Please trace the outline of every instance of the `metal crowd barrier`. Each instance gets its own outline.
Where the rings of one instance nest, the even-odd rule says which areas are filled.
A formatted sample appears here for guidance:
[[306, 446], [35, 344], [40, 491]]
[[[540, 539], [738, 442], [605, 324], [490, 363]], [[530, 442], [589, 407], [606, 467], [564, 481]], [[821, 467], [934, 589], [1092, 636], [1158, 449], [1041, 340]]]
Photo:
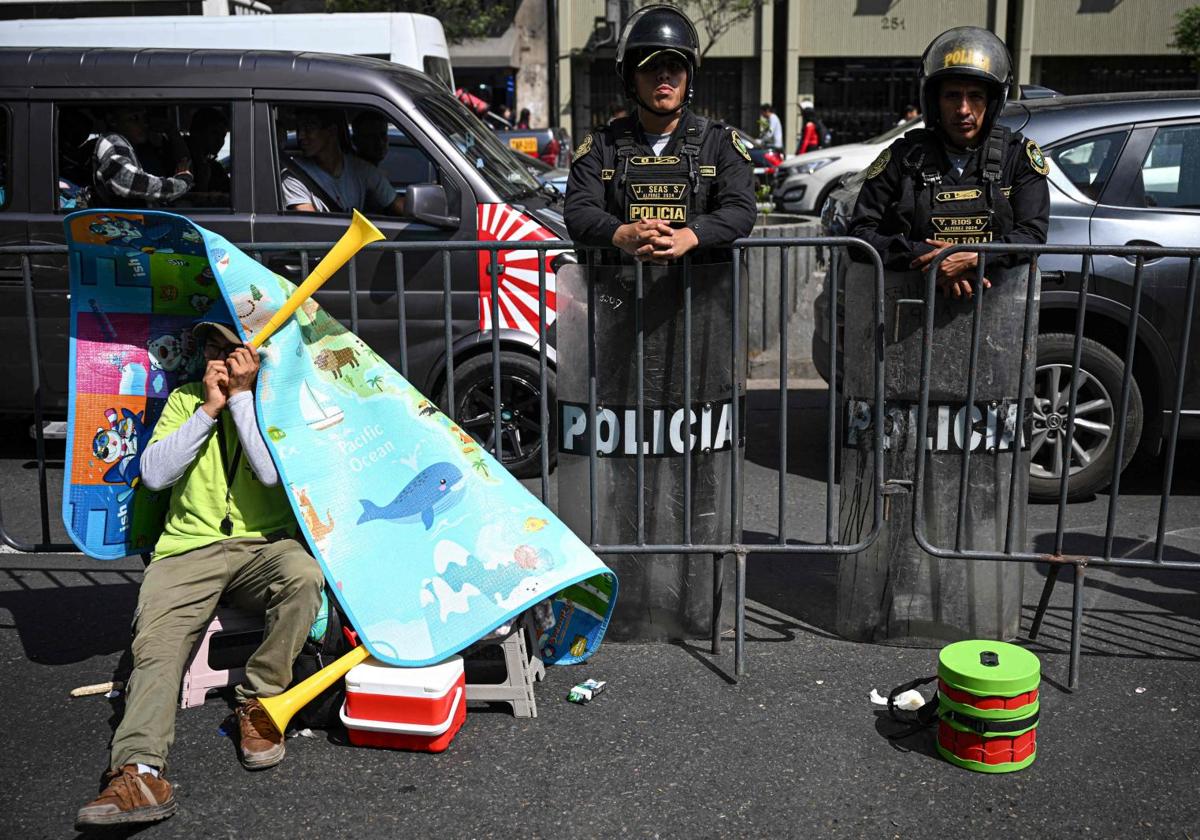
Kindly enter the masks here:
[[[742, 311], [740, 289], [743, 279], [743, 258], [750, 248], [777, 250], [780, 259], [779, 326], [780, 335], [778, 540], [773, 544], [744, 542], [740, 499], [730, 491], [731, 526], [726, 541], [702, 545], [691, 541], [691, 475], [685, 458], [684, 525], [680, 543], [648, 544], [644, 532], [644, 452], [637, 452], [639, 539], [627, 544], [602, 544], [595, 541], [596, 505], [593, 495], [589, 541], [595, 552], [623, 554], [674, 553], [713, 556], [716, 612], [719, 616], [723, 562], [729, 555], [735, 559], [735, 673], [744, 674], [746, 564], [747, 554], [844, 554], [864, 550], [878, 534], [883, 516], [883, 459], [875, 458], [873, 525], [866, 538], [853, 546], [839, 543], [835, 467], [838, 445], [839, 411], [836, 382], [831, 387], [828, 410], [825, 542], [799, 544], [785, 540], [787, 522], [786, 483], [788, 448], [787, 401], [788, 393], [789, 249], [803, 247], [830, 247], [834, 262], [828, 274], [830, 300], [837, 298], [837, 261], [843, 248], [856, 249], [873, 262], [875, 273], [875, 310], [871, 317], [883, 323], [883, 269], [879, 257], [864, 241], [847, 237], [804, 237], [781, 239], [745, 238], [734, 243], [733, 290], [731, 304], [734, 325], [730, 350], [735, 360], [749, 313]], [[403, 254], [421, 252], [441, 253], [443, 284], [446, 402], [441, 408], [449, 415], [455, 404], [451, 254], [462, 250], [489, 254], [491, 324], [499, 324], [499, 252], [513, 249], [513, 243], [488, 241], [378, 242], [363, 249], [391, 253], [394, 261], [400, 372], [407, 378], [409, 371]], [[58, 552], [74, 550], [72, 545], [52, 542], [47, 489], [44, 424], [45, 414], [31, 255], [66, 256], [66, 246], [0, 246], [0, 255], [20, 258], [29, 338], [42, 537], [37, 543], [24, 542], [10, 534], [0, 509], [0, 540], [21, 552]], [[569, 241], [520, 242], [520, 249], [539, 252], [539, 329], [537, 346], [540, 381], [540, 496], [546, 502], [550, 490], [548, 372], [546, 329], [547, 274], [545, 256], [574, 248]], [[261, 263], [266, 255], [284, 252], [300, 254], [301, 276], [307, 275], [311, 263], [331, 246], [324, 242], [252, 243], [239, 246]], [[644, 378], [642, 269], [638, 265], [634, 316], [637, 320], [635, 353], [639, 387]], [[876, 351], [874, 443], [877, 452], [882, 447], [883, 409], [882, 347]], [[346, 266], [350, 329], [359, 330], [357, 256]], [[499, 329], [490, 330], [493, 395], [500, 394], [502, 338]], [[689, 373], [691, 362], [691, 281], [687, 277], [691, 261], [684, 260], [684, 319]], [[504, 446], [498, 400], [494, 399], [492, 413], [496, 458], [503, 461]], [[588, 411], [596, 417], [594, 345], [589, 347], [588, 361], [592, 376]], [[836, 366], [837, 307], [829, 307], [832, 362]], [[589, 456], [590, 489], [595, 490], [596, 431], [592, 428]], [[730, 449], [734, 488], [740, 485], [740, 448], [736, 445]], [[736, 409], [731, 412], [733, 441], [741, 441], [740, 416]], [[714, 653], [720, 653], [721, 630], [714, 620], [712, 643]], [[638, 434], [640, 438], [645, 394], [638, 388]], [[688, 382], [684, 403], [690, 405], [690, 378]]]
[[[1126, 333], [1121, 393], [1116, 417], [1115, 454], [1108, 502], [1103, 553], [1096, 555], [1070, 555], [1063, 552], [1070, 468], [1076, 456], [1071, 445], [1076, 419], [1079, 376], [1071, 379], [1058, 503], [1054, 551], [1041, 553], [1014, 550], [1013, 515], [1016, 508], [1015, 481], [1010, 484], [1007, 524], [1003, 551], [982, 551], [962, 548], [962, 523], [967, 502], [972, 446], [962, 446], [958, 507], [960, 524], [953, 547], [933, 545], [925, 535], [925, 505], [913, 504], [913, 532], [920, 547], [935, 557], [976, 560], [1050, 563], [1049, 572], [1028, 638], [1036, 640], [1055, 584], [1063, 565], [1075, 566], [1068, 684], [1072, 689], [1078, 685], [1083, 616], [1083, 595], [1086, 570], [1089, 566], [1186, 569], [1200, 570], [1200, 561], [1163, 560], [1164, 539], [1172, 485], [1192, 318], [1194, 314], [1200, 248], [1171, 248], [1152, 246], [1068, 246], [991, 243], [954, 246], [940, 253], [930, 264], [926, 279], [918, 430], [927, 429], [932, 358], [937, 268], [945, 258], [959, 251], [979, 253], [976, 276], [985, 277], [988, 256], [998, 254], [1029, 256], [1031, 277], [1042, 255], [1081, 256], [1081, 270], [1075, 324], [1072, 367], [1077, 371], [1080, 365], [1089, 290], [1093, 280], [1093, 257], [1110, 256], [1134, 259], [1134, 271]], [[1145, 262], [1166, 257], [1189, 260], [1183, 332], [1176, 362], [1176, 374], [1154, 551], [1149, 557], [1113, 557], [1113, 550], [1133, 369], [1138, 340]], [[974, 404], [980, 341], [980, 323], [987, 292], [978, 288], [973, 298], [973, 324], [965, 406]], [[926, 471], [927, 436], [919, 432], [913, 498], [922, 499]], [[1017, 399], [1016, 435], [1024, 435], [1026, 393], [1024, 387], [1028, 354], [1023, 354]], [[1038, 337], [1031, 330], [1036, 317], [1035, 296], [1027, 294], [1023, 333], [1024, 348]], [[969, 441], [970, 409], [963, 412], [961, 432]], [[1022, 446], [1012, 447], [1013, 469], [1018, 466]]]
[[[1050, 563], [1050, 571], [1029, 636], [1036, 639], [1061, 567], [1070, 564], [1076, 569], [1070, 648], [1070, 686], [1078, 684], [1085, 572], [1088, 566], [1200, 569], [1200, 562], [1164, 559], [1165, 525], [1169, 507], [1192, 317], [1194, 313], [1200, 248], [1073, 246], [987, 244], [951, 247], [930, 264], [925, 301], [934, 300], [937, 268], [943, 258], [958, 251], [978, 251], [981, 277], [989, 254], [1006, 253], [1029, 256], [1035, 269], [1039, 255], [1079, 255], [1082, 268], [1075, 327], [1074, 366], [1079, 366], [1094, 255], [1134, 258], [1134, 274], [1114, 461], [1103, 554], [1071, 555], [1063, 554], [1067, 486], [1073, 454], [1065, 446], [1054, 551], [1039, 553], [1016, 550], [1010, 527], [1003, 551], [963, 550], [960, 537], [954, 546], [935, 546], [926, 538], [923, 505], [914, 505], [913, 529], [922, 549], [939, 558]], [[735, 242], [731, 310], [735, 320], [730, 350], [736, 360], [745, 314], [741, 311], [742, 257], [750, 248], [776, 249], [780, 259], [780, 327], [777, 542], [748, 544], [744, 539], [740, 498], [730, 492], [730, 530], [724, 542], [699, 544], [690, 540], [691, 476], [685, 465], [684, 511], [680, 542], [655, 544], [644, 540], [644, 453], [638, 450], [638, 539], [628, 544], [602, 544], [595, 541], [597, 511], [592, 502], [590, 543], [598, 553], [629, 554], [676, 553], [714, 557], [714, 592], [718, 599], [724, 560], [732, 555], [735, 562], [735, 674], [745, 674], [746, 559], [749, 554], [853, 554], [869, 546], [879, 533], [883, 515], [883, 458], [875, 457], [872, 528], [865, 539], [852, 546], [839, 542], [835, 471], [841, 410], [836, 379], [829, 389], [824, 542], [792, 543], [784, 539], [788, 517], [785, 482], [789, 441], [787, 418], [788, 249], [800, 247], [829, 247], [832, 261], [827, 276], [831, 369], [836, 371], [838, 264], [843, 248], [856, 248], [873, 260], [875, 289], [874, 321], [882, 342], [883, 308], [883, 269], [877, 255], [862, 240], [846, 237], [800, 237], [784, 239], [747, 238]], [[1179, 351], [1156, 540], [1149, 557], [1114, 557], [1112, 552], [1119, 501], [1120, 475], [1146, 260], [1166, 257], [1189, 259], [1185, 329]], [[489, 256], [491, 323], [499, 324], [500, 251], [513, 249], [510, 242], [373, 243], [368, 249], [394, 255], [400, 373], [408, 375], [404, 252], [441, 253], [445, 330], [446, 404], [441, 407], [449, 413], [454, 405], [454, 374], [451, 254], [458, 251], [486, 252]], [[41, 522], [40, 542], [24, 542], [10, 534], [0, 509], [0, 539], [14, 550], [26, 552], [62, 552], [74, 547], [52, 542], [47, 487], [43, 397], [34, 286], [30, 257], [40, 255], [66, 256], [64, 246], [5, 246], [0, 255], [20, 258], [28, 328]], [[539, 332], [537, 346], [540, 381], [540, 496], [547, 501], [550, 491], [548, 373], [546, 326], [547, 271], [545, 258], [539, 259]], [[266, 253], [299, 252], [303, 274], [314, 256], [329, 249], [329, 242], [252, 243], [242, 247], [261, 262]], [[926, 303], [918, 428], [927, 427], [934, 308]], [[882, 453], [883, 402], [882, 345], [875, 348], [874, 452]], [[635, 311], [637, 341], [633, 350], [640, 384], [644, 376], [642, 270], [636, 270]], [[347, 267], [351, 330], [358, 329], [358, 274], [355, 259]], [[490, 330], [493, 395], [501, 393], [500, 330]], [[520, 248], [544, 255], [574, 248], [569, 241], [522, 242]], [[919, 434], [914, 498], [922, 498], [927, 440]], [[973, 330], [967, 400], [971, 403], [981, 336]], [[685, 259], [685, 344], [691, 357], [691, 295]], [[972, 450], [963, 447], [959, 510], [965, 505]], [[495, 399], [492, 412], [496, 457], [502, 461], [505, 444]], [[594, 346], [589, 346], [589, 415], [596, 416]], [[1073, 377], [1066, 430], [1068, 441], [1074, 429], [1078, 381]], [[1031, 342], [1035, 297], [1027, 295], [1024, 344]], [[589, 489], [595, 489], [596, 440], [592, 427], [589, 456]], [[734, 488], [740, 485], [741, 464], [736, 446], [729, 451]], [[1016, 429], [1024, 430], [1026, 393], [1019, 393]], [[974, 296], [974, 318], [977, 326], [987, 292]], [[640, 439], [645, 396], [639, 387], [637, 433]], [[741, 442], [740, 414], [732, 413], [733, 440]], [[712, 647], [720, 653], [720, 629], [714, 621]], [[1018, 501], [1010, 490], [1009, 517]]]

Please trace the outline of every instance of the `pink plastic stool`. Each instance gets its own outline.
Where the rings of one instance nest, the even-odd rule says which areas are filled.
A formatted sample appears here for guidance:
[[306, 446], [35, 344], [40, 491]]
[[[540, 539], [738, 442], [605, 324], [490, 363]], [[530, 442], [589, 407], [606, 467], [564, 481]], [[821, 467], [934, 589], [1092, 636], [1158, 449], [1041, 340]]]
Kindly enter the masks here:
[[264, 629], [263, 615], [237, 610], [223, 605], [217, 607], [214, 615], [188, 661], [182, 680], [180, 709], [203, 705], [208, 691], [240, 683], [244, 677], [244, 666], [215, 671], [210, 664], [210, 645], [215, 636], [260, 631]]

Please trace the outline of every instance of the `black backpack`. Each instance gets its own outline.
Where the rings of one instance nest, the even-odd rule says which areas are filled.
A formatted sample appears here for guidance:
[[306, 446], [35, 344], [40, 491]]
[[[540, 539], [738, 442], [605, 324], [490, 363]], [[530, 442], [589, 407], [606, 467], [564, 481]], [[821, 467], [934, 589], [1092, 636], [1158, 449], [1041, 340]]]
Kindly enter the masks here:
[[[326, 592], [328, 607], [328, 618], [325, 632], [320, 640], [307, 639], [293, 665], [291, 687], [335, 661], [354, 647], [345, 631], [349, 626], [335, 597]], [[312, 728], [325, 729], [341, 727], [340, 710], [345, 698], [345, 679], [339, 678], [336, 682], [296, 713], [289, 724], [289, 728]]]

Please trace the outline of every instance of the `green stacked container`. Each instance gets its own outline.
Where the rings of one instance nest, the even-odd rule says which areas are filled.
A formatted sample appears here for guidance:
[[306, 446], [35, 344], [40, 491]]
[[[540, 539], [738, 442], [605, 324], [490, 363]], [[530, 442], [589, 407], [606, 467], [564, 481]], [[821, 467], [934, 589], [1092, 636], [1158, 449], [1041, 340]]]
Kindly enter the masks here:
[[1023, 648], [1008, 643], [983, 640], [967, 640], [946, 646], [939, 654], [939, 712], [938, 751], [947, 760], [956, 765], [979, 772], [1000, 773], [1020, 770], [1032, 763], [1036, 756], [1036, 735], [1039, 712], [1040, 663], [1036, 656]]

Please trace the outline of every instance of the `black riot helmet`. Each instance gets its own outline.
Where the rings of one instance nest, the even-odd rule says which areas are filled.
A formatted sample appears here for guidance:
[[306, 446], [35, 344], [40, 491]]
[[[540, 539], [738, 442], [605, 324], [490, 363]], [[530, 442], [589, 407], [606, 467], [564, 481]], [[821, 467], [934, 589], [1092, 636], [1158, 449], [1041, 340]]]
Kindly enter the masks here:
[[664, 116], [668, 115], [652, 108], [637, 97], [634, 75], [636, 70], [663, 52], [674, 52], [681, 58], [688, 68], [687, 90], [681, 107], [686, 107], [692, 99], [695, 71], [700, 64], [698, 34], [690, 19], [677, 8], [666, 4], [657, 4], [640, 8], [630, 16], [621, 34], [617, 49], [616, 69], [623, 82], [627, 96], [652, 112]]
[[990, 30], [974, 26], [964, 26], [950, 29], [936, 37], [926, 49], [921, 61], [920, 78], [920, 98], [926, 127], [937, 128], [941, 120], [938, 98], [942, 80], [949, 78], [967, 79], [984, 84], [989, 89], [988, 105], [981, 131], [981, 138], [987, 136], [1006, 102], [1013, 78], [1011, 57], [1003, 41]]

